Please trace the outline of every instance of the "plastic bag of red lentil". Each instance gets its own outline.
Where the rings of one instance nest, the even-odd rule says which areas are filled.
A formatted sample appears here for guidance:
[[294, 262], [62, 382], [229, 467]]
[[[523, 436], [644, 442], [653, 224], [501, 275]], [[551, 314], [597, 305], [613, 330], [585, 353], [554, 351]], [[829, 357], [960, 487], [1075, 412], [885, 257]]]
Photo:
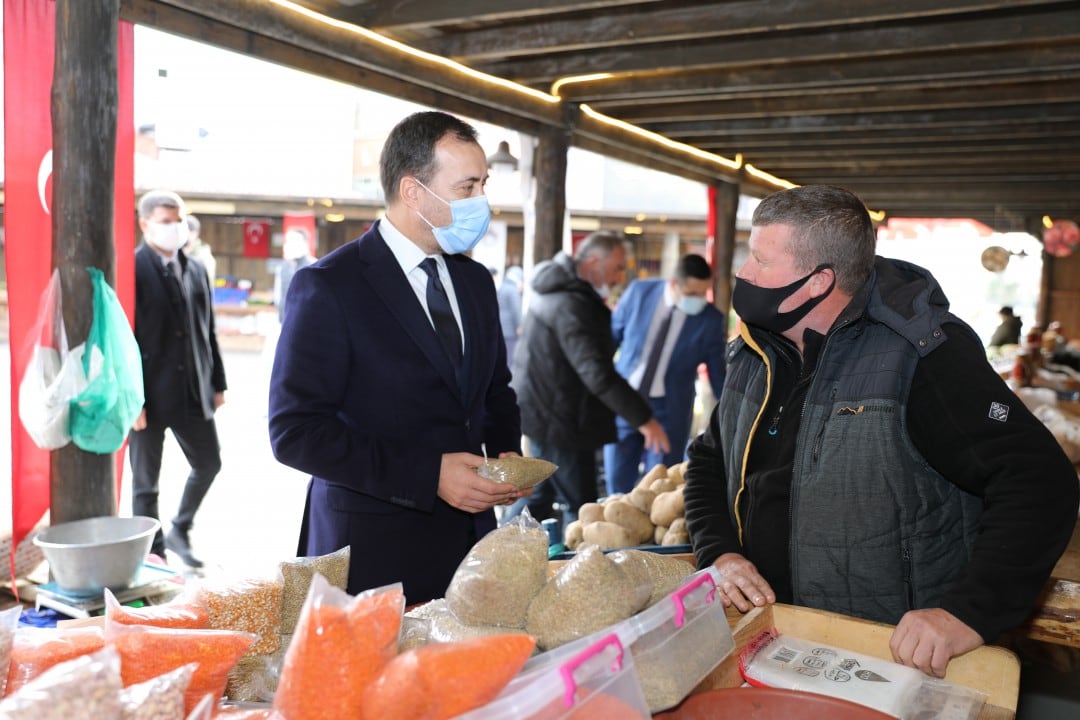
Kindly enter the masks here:
[[385, 666], [396, 656], [405, 601], [402, 584], [398, 583], [362, 592], [354, 597], [333, 586], [320, 574], [315, 574], [284, 660], [274, 700], [274, 708], [289, 720], [331, 720], [360, 716], [363, 692]]
[[160, 628], [140, 625], [125, 625], [107, 620], [105, 635], [108, 643], [116, 648], [121, 658], [121, 675], [125, 687], [146, 681], [192, 662], [198, 663], [185, 694], [185, 712], [190, 713], [205, 694], [212, 694], [217, 703], [224, 693], [229, 671], [258, 638], [254, 634], [232, 631]]
[[11, 656], [15, 633], [22, 610], [21, 604], [0, 612], [0, 697], [4, 696]]
[[207, 608], [193, 598], [190, 593], [186, 592], [180, 594], [168, 602], [158, 605], [149, 605], [137, 608], [123, 605], [117, 601], [112, 592], [106, 588], [104, 592], [105, 614], [109, 621], [127, 625], [144, 625], [162, 628], [187, 629], [206, 629], [210, 627]]
[[14, 634], [5, 691], [5, 695], [11, 695], [28, 682], [57, 664], [100, 650], [105, 644], [104, 634], [100, 627], [69, 628], [20, 628]]

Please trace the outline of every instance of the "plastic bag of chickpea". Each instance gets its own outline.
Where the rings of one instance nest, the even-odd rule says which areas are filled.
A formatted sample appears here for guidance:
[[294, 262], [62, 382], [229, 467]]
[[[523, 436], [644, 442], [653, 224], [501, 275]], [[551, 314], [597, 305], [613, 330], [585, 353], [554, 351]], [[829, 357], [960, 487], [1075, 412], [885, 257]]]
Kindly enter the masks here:
[[120, 718], [120, 660], [114, 648], [106, 647], [95, 652], [56, 664], [34, 678], [0, 701], [0, 718], [7, 720], [70, 720], [74, 718]]

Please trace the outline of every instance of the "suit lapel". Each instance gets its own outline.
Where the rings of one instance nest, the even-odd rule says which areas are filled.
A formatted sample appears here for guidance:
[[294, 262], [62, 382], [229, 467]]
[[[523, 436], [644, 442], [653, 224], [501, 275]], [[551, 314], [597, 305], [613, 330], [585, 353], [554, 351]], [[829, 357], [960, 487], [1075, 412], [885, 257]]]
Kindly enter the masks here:
[[460, 388], [451, 363], [409, 283], [389, 248], [377, 231], [373, 230], [356, 242], [363, 267], [362, 272], [366, 280], [383, 302], [387, 309], [430, 362], [443, 380], [456, 394], [460, 394]]
[[476, 361], [482, 335], [479, 320], [477, 300], [473, 293], [473, 289], [465, 277], [461, 262], [455, 256], [446, 256], [448, 270], [451, 276], [461, 316], [464, 338], [464, 353], [461, 383], [462, 395], [468, 405], [481, 384], [478, 377], [480, 366]]

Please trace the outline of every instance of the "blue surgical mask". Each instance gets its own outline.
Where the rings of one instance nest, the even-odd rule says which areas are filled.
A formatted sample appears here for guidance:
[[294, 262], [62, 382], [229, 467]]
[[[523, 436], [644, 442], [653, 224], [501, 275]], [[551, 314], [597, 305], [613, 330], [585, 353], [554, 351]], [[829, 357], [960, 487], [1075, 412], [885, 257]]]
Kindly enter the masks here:
[[474, 248], [486, 232], [490, 221], [491, 211], [486, 197], [482, 195], [447, 202], [417, 179], [417, 183], [435, 197], [449, 206], [452, 214], [451, 224], [443, 227], [436, 227], [417, 211], [420, 218], [432, 228], [433, 234], [442, 250], [448, 254], [465, 253]]
[[707, 304], [707, 299], [702, 296], [696, 296], [682, 295], [676, 304], [676, 307], [688, 316], [693, 316], [701, 313], [705, 308]]

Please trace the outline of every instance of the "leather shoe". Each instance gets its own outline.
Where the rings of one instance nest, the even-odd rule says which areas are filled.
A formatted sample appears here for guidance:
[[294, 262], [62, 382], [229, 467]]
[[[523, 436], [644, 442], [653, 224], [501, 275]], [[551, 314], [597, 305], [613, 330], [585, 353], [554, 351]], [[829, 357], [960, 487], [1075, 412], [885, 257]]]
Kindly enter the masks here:
[[204, 563], [193, 555], [189, 540], [187, 531], [173, 527], [165, 538], [165, 542], [166, 548], [180, 557], [185, 564], [193, 568], [199, 568], [203, 567]]

